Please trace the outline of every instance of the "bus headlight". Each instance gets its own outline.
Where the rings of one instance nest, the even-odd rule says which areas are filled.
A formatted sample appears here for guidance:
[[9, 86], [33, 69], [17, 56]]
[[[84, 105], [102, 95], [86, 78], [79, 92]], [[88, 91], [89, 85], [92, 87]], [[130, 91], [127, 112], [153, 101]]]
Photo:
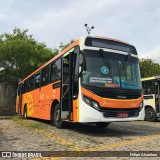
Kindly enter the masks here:
[[91, 105], [91, 100], [87, 97], [83, 96], [83, 100], [89, 105]]
[[99, 105], [97, 102], [85, 96], [83, 96], [83, 98], [84, 102], [88, 104], [90, 106], [98, 110], [100, 110]]
[[140, 112], [143, 108], [143, 99], [142, 102], [140, 104]]
[[94, 101], [92, 101], [92, 107], [93, 107], [98, 110], [100, 109], [98, 103]]

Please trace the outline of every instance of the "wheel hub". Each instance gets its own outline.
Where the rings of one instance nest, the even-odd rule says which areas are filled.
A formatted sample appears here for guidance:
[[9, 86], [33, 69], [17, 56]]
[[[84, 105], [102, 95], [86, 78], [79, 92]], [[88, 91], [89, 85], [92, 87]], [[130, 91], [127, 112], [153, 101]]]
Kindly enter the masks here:
[[153, 112], [151, 111], [148, 112], [148, 117], [152, 118], [153, 116]]

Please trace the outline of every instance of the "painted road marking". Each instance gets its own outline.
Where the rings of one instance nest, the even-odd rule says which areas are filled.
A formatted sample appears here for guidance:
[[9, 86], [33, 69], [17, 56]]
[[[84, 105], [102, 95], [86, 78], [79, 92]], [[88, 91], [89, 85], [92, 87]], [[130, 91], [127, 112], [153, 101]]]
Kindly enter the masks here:
[[[75, 151], [81, 151], [81, 148], [80, 148], [69, 142], [56, 136], [52, 133], [48, 132], [43, 129], [34, 129], [34, 130], [44, 136], [48, 137], [48, 138], [53, 140], [59, 144], [60, 144], [71, 149]], [[23, 123], [27, 125], [29, 124], [33, 124], [27, 120], [23, 120]]]
[[[89, 148], [80, 148], [71, 143], [69, 143], [69, 142], [58, 137], [44, 130], [41, 130], [35, 129], [36, 131], [45, 136], [64, 146], [73, 150], [73, 151], [77, 151], [74, 155], [74, 153], [70, 154], [60, 154], [57, 156], [65, 157], [70, 155], [75, 156], [80, 154], [84, 154], [82, 153], [78, 153], [78, 151], [101, 151], [109, 150], [115, 148], [122, 147], [128, 145], [137, 144], [135, 143], [145, 142], [153, 140], [160, 138], [160, 135], [155, 135], [139, 138], [138, 138], [131, 140], [124, 141], [106, 145], [97, 146]], [[47, 160], [48, 159], [58, 159], [61, 157], [44, 157], [43, 159]], [[26, 121], [25, 122], [26, 124]]]
[[151, 135], [153, 136], [141, 137], [143, 138], [138, 138], [131, 140], [129, 140], [121, 142], [111, 144], [107, 145], [103, 145], [89, 148], [83, 149], [83, 151], [100, 151], [104, 150], [108, 149], [106, 150], [110, 149], [120, 147], [127, 145], [135, 144], [137, 143], [144, 142], [157, 139], [160, 138], [160, 135]]
[[56, 136], [51, 133], [48, 132], [43, 130], [37, 130], [36, 128], [36, 131], [49, 138], [53, 140], [59, 144], [60, 144], [71, 149], [75, 151], [81, 151], [81, 148], [78, 147], [71, 143]]
[[[69, 156], [75, 156], [76, 158], [76, 155], [83, 155], [83, 153], [82, 152], [85, 151], [85, 152], [90, 151], [101, 151], [110, 150], [114, 148], [117, 148], [122, 147], [128, 145], [130, 145], [142, 142], [146, 142], [152, 140], [154, 140], [160, 138], [160, 135], [153, 135], [151, 136], [139, 138], [137, 138], [133, 140], [129, 140], [121, 142], [115, 143], [112, 144], [99, 146], [88, 148], [83, 149], [82, 147], [82, 149], [78, 148], [81, 150], [75, 150], [73, 151], [78, 151], [76, 152], [74, 153], [69, 154], [71, 153], [66, 154], [66, 152], [64, 155], [64, 153], [56, 155], [58, 156], [57, 158], [55, 154], [54, 157], [46, 157], [46, 159], [45, 158], [44, 156], [44, 160], [49, 160], [48, 159], [48, 158], [52, 159], [56, 160], [54, 159], [59, 159], [61, 156], [61, 158]], [[79, 153], [77, 152], [80, 151], [82, 151]]]

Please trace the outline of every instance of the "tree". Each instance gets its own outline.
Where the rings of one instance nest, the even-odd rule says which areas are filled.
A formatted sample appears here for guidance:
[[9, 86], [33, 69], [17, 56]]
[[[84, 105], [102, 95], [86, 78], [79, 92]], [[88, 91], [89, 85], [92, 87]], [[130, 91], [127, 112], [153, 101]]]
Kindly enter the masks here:
[[20, 78], [22, 79], [28, 75], [39, 67], [57, 54], [58, 54], [58, 50], [56, 49], [52, 50], [46, 47], [45, 43], [40, 43], [35, 40], [32, 35], [28, 35], [28, 29], [22, 30], [15, 28], [11, 34], [7, 33], [0, 35], [0, 79], [18, 80]]
[[65, 44], [64, 44], [61, 42], [59, 47], [61, 52], [63, 50], [66, 48], [75, 41], [72, 39], [71, 39], [69, 43]]
[[141, 76], [142, 78], [147, 77], [155, 76], [160, 75], [160, 64], [157, 63], [151, 59], [147, 59], [149, 58], [145, 59], [144, 58], [140, 60], [140, 64]]

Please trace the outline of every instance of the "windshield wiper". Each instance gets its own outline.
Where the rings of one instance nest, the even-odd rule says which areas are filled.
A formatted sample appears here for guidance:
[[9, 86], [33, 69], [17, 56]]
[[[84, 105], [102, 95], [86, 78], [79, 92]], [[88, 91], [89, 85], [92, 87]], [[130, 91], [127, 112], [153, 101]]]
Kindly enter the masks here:
[[[105, 66], [109, 66], [108, 67], [110, 71], [109, 70], [110, 74], [111, 77], [112, 74], [111, 65], [109, 59], [107, 55], [106, 54], [105, 58], [104, 57], [103, 53], [104, 53], [103, 49], [100, 48], [99, 51], [100, 55]], [[107, 60], [107, 64], [106, 61], [104, 59], [105, 59], [106, 58]]]
[[130, 57], [131, 57], [131, 53], [127, 53], [129, 54], [125, 56], [127, 57], [125, 57], [123, 63], [122, 70], [125, 70], [128, 64]]

